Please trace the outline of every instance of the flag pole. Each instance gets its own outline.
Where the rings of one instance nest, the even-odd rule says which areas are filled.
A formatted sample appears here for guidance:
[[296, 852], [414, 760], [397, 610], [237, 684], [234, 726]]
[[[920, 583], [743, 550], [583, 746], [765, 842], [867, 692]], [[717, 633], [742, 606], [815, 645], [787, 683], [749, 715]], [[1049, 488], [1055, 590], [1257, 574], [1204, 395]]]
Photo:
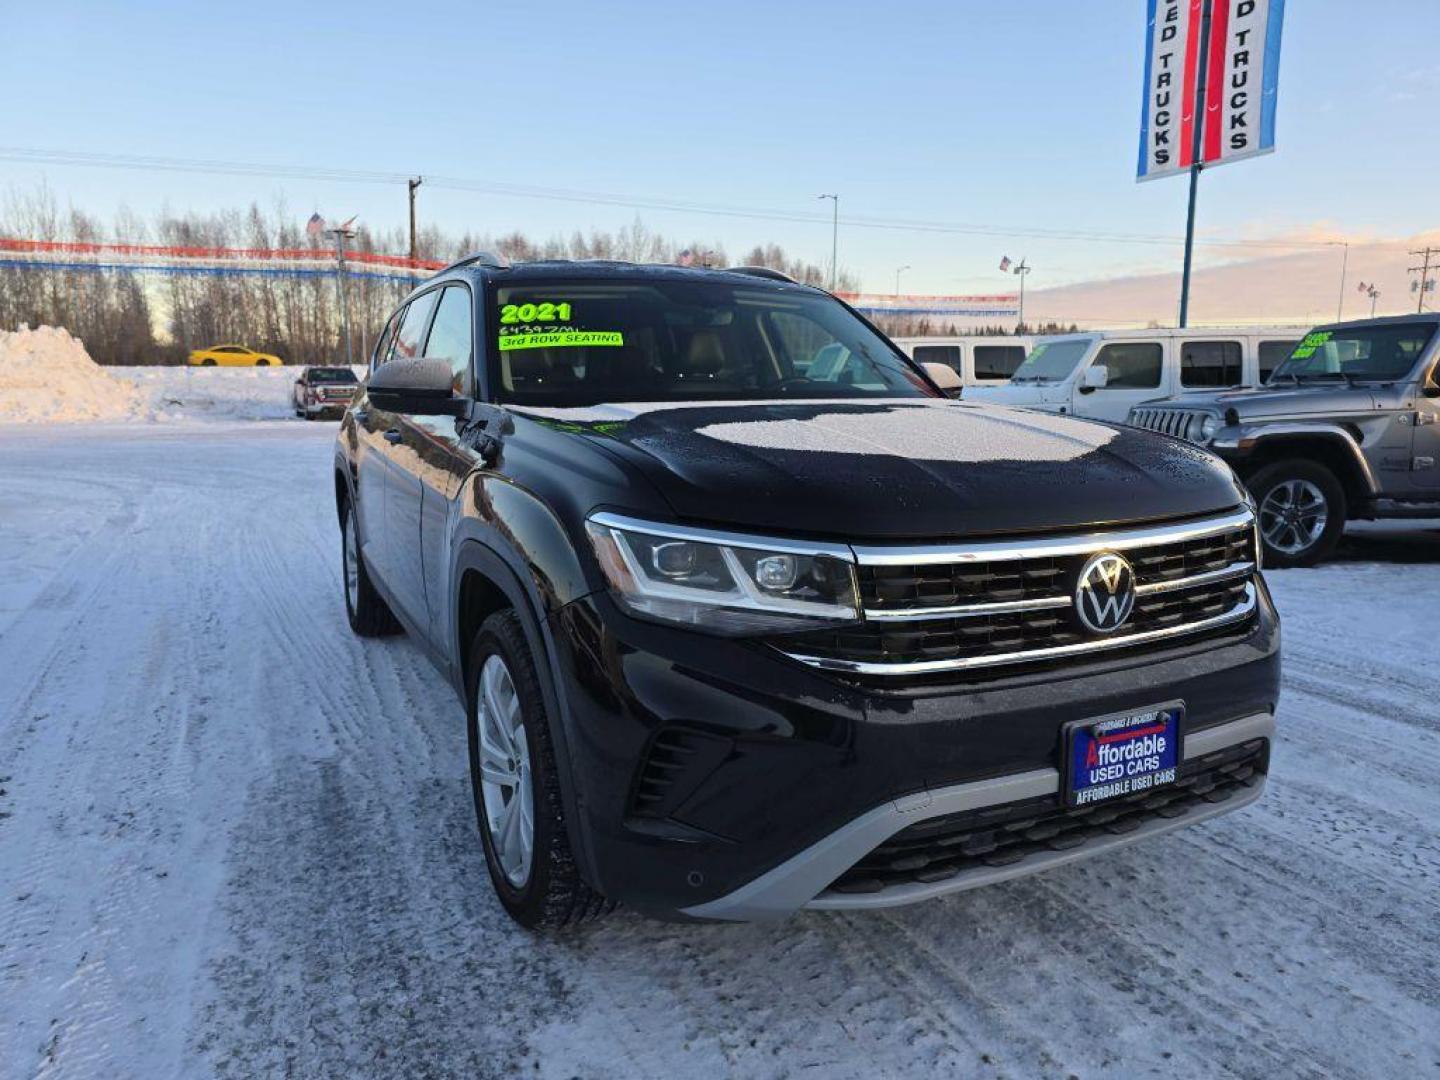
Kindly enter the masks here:
[[1191, 280], [1198, 181], [1203, 167], [1203, 134], [1206, 111], [1205, 104], [1212, 0], [1203, 0], [1201, 35], [1199, 45], [1195, 100], [1192, 104], [1193, 125], [1188, 205], [1178, 326], [1183, 329], [1188, 326], [1189, 296]]

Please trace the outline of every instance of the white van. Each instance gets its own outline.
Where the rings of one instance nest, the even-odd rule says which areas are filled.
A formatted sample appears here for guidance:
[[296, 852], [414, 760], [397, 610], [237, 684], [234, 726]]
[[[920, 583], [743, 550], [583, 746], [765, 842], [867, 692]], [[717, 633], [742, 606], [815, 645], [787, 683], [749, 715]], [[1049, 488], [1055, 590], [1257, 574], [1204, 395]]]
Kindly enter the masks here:
[[940, 363], [949, 367], [959, 376], [961, 387], [1002, 383], [1008, 380], [1025, 359], [1037, 339], [1025, 336], [932, 336], [893, 339], [896, 345], [917, 363]]
[[1285, 359], [1309, 328], [1300, 326], [1098, 331], [1040, 338], [1007, 384], [965, 388], [964, 399], [1032, 408], [1124, 423], [1133, 407], [1146, 402], [1220, 388], [1258, 386]]

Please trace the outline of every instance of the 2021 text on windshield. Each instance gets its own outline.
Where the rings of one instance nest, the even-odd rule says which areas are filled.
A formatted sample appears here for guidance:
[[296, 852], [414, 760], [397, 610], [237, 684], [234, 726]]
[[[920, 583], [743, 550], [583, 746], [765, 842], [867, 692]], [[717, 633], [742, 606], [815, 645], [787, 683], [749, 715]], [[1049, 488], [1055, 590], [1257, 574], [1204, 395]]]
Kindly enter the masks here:
[[934, 397], [935, 392], [886, 339], [835, 299], [815, 292], [742, 287], [734, 284], [655, 280], [631, 283], [589, 280], [543, 280], [493, 286], [487, 307], [488, 332], [498, 346], [491, 354], [490, 384], [498, 401], [563, 407], [618, 402], [855, 398]]

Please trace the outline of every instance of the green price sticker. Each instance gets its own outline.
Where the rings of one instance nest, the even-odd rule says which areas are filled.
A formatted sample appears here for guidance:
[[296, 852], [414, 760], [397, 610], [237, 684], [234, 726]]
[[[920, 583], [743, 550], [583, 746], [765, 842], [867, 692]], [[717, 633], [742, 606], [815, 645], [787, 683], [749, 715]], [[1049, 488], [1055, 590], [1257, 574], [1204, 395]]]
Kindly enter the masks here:
[[503, 335], [499, 338], [499, 350], [504, 351], [538, 348], [565, 347], [618, 347], [624, 344], [622, 332], [564, 330], [552, 332], [526, 332]]

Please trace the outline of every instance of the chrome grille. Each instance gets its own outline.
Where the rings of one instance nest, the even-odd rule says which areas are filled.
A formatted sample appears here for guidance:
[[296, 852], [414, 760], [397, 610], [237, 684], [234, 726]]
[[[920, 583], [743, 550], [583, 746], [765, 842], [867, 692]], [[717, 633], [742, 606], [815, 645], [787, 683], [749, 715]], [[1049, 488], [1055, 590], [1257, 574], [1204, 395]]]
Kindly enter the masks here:
[[[1249, 510], [1199, 522], [1030, 541], [906, 548], [854, 547], [864, 620], [846, 627], [809, 632], [775, 642], [784, 652], [812, 666], [867, 675], [916, 675], [1065, 659], [1078, 654], [1157, 642], [1237, 624], [1252, 616], [1256, 606], [1254, 522]], [[1090, 556], [1103, 550], [1124, 553], [1134, 572], [1136, 600], [1133, 614], [1120, 630], [1105, 637], [1086, 631], [1075, 616], [1074, 593], [1081, 569]]]
[[1130, 415], [1130, 422], [1134, 426], [1188, 440], [1194, 442], [1199, 441], [1199, 433], [1201, 414], [1191, 410], [1168, 408], [1135, 408]]

